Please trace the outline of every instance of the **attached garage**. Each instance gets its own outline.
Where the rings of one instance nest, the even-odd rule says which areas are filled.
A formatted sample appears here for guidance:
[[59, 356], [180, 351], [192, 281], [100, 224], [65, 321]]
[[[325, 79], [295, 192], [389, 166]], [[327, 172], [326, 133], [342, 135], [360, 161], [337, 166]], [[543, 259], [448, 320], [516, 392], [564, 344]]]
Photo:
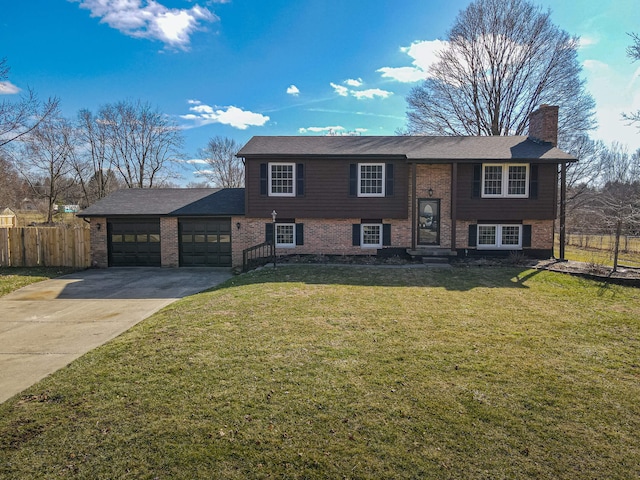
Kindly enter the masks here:
[[122, 220], [107, 219], [107, 233], [109, 266], [161, 266], [160, 219], [147, 219], [142, 218]]
[[77, 214], [91, 223], [91, 246], [92, 264], [97, 267], [117, 266], [208, 267], [231, 267], [233, 263], [232, 250], [232, 227], [238, 218], [244, 216], [245, 193], [243, 188], [214, 189], [210, 188], [155, 188], [151, 189], [124, 189], [116, 191]]
[[178, 220], [179, 234], [180, 266], [230, 267], [232, 263], [231, 236], [231, 218], [196, 218], [186, 219], [182, 218]]

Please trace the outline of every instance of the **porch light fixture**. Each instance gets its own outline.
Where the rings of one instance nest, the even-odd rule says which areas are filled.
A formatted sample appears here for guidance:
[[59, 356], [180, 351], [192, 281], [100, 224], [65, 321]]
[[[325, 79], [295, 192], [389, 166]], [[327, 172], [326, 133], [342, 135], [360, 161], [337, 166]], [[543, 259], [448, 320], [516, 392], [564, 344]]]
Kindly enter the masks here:
[[239, 222], [236, 223], [237, 230], [239, 230], [241, 227], [241, 223]]
[[432, 197], [433, 195], [433, 189], [431, 188], [429, 188], [428, 193], [429, 197]]
[[97, 230], [100, 231], [101, 229], [101, 223], [97, 223]]

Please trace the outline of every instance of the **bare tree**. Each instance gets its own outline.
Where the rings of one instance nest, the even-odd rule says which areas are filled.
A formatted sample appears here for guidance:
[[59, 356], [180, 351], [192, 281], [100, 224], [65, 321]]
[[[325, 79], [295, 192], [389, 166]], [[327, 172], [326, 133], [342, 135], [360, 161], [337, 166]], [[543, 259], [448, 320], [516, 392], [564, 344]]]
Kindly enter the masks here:
[[[23, 137], [31, 132], [40, 125], [40, 123], [56, 112], [59, 102], [57, 98], [50, 98], [44, 103], [40, 102], [34, 92], [29, 88], [26, 93], [20, 96], [16, 102], [11, 102], [7, 100], [0, 101], [0, 151], [5, 148], [8, 144]], [[7, 80], [10, 69], [5, 58], [0, 59], [0, 83]]]
[[23, 161], [20, 166], [23, 175], [29, 184], [35, 196], [45, 199], [47, 204], [47, 223], [52, 223], [54, 206], [62, 194], [73, 184], [72, 175], [73, 171], [71, 162], [74, 146], [74, 130], [71, 124], [56, 111], [38, 124], [23, 141], [24, 145], [22, 153]]
[[5, 207], [18, 208], [22, 200], [27, 194], [28, 188], [21, 176], [10, 160], [0, 154], [0, 208]]
[[[627, 54], [633, 61], [640, 60], [640, 35], [633, 33], [628, 35], [630, 35], [633, 40], [633, 44], [627, 48]], [[631, 123], [635, 123], [640, 122], [640, 110], [629, 114], [624, 113], [623, 118]]]
[[592, 97], [586, 92], [577, 56], [578, 38], [572, 37], [551, 22], [550, 14], [525, 0], [476, 0], [459, 13], [448, 37], [448, 46], [440, 52], [438, 61], [432, 66], [424, 83], [411, 91], [408, 97], [408, 132], [415, 134], [452, 135], [520, 135], [526, 132], [530, 113], [541, 104], [560, 105], [559, 134], [561, 138], [584, 133], [595, 127], [594, 114], [595, 104]]
[[603, 157], [607, 149], [603, 142], [593, 140], [586, 135], [573, 136], [564, 142], [567, 152], [580, 160], [569, 165], [567, 169], [566, 181], [567, 195], [567, 209], [568, 213], [575, 209], [579, 209], [582, 204], [588, 200], [590, 189], [599, 182], [602, 174], [603, 166]]
[[88, 109], [83, 109], [78, 114], [77, 125], [78, 147], [73, 158], [73, 166], [82, 190], [85, 204], [89, 205], [106, 196], [119, 187], [111, 162], [114, 157], [109, 151], [110, 145], [106, 123], [94, 116]]
[[602, 170], [601, 183], [593, 190], [589, 202], [584, 203], [581, 209], [589, 214], [593, 222], [597, 222], [599, 230], [613, 234], [614, 238], [613, 255], [614, 253], [613, 271], [617, 271], [621, 236], [626, 233], [636, 233], [640, 227], [640, 150], [631, 155], [628, 154], [627, 149], [618, 143], [614, 143], [611, 147], [602, 150]]
[[207, 146], [199, 152], [205, 163], [202, 168], [195, 164], [199, 171], [199, 173], [215, 186], [225, 188], [237, 188], [244, 187], [244, 165], [241, 159], [235, 157], [241, 146], [232, 139], [225, 137], [221, 137], [217, 136], [209, 140]]
[[99, 109], [97, 122], [103, 124], [108, 156], [108, 162], [119, 175], [128, 188], [150, 188], [167, 181], [173, 174], [172, 167], [180, 155], [183, 139], [180, 129], [163, 114], [151, 108], [149, 104], [138, 101], [134, 103], [122, 101], [114, 104], [108, 104]]

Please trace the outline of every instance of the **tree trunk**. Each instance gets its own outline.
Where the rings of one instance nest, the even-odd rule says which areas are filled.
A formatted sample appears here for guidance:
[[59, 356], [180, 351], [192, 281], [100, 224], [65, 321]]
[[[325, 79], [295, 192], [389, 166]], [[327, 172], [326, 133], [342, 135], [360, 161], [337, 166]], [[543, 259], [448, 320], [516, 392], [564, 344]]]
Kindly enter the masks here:
[[617, 219], [616, 226], [616, 230], [614, 248], [613, 273], [617, 271], [618, 263], [619, 248], [622, 226], [622, 221]]

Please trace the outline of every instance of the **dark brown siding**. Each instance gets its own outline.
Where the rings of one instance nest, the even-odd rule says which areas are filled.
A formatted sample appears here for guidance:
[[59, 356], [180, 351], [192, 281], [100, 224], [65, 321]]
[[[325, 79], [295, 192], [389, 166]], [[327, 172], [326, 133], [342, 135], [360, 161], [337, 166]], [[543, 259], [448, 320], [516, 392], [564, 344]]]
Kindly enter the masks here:
[[[246, 159], [246, 216], [251, 217], [261, 217], [270, 218], [271, 212], [275, 209], [279, 218], [389, 218], [404, 219], [408, 217], [408, 166], [405, 161], [379, 159], [363, 160], [339, 159], [274, 159], [269, 160], [261, 159]], [[394, 184], [393, 195], [385, 197], [371, 197], [363, 198], [349, 195], [349, 164], [360, 162], [394, 164]], [[260, 163], [277, 162], [304, 163], [304, 195], [293, 197], [272, 197], [260, 194]]]
[[547, 220], [556, 218], [557, 164], [538, 164], [538, 177], [537, 198], [473, 198], [473, 164], [459, 164], [458, 171], [457, 220], [493, 220], [497, 221], [516, 220]]

